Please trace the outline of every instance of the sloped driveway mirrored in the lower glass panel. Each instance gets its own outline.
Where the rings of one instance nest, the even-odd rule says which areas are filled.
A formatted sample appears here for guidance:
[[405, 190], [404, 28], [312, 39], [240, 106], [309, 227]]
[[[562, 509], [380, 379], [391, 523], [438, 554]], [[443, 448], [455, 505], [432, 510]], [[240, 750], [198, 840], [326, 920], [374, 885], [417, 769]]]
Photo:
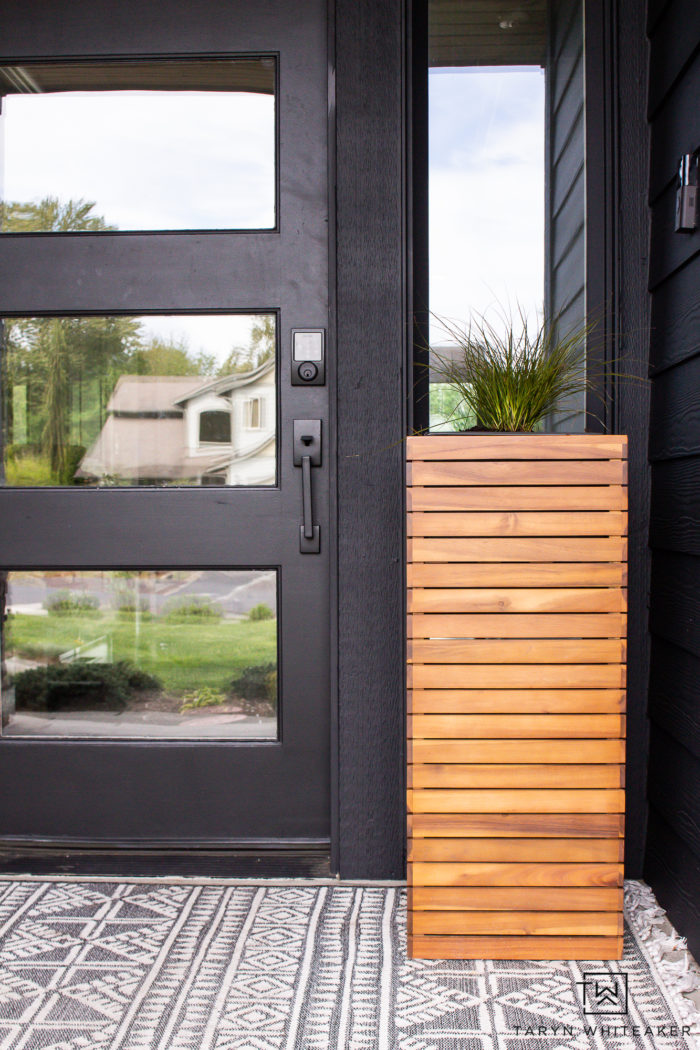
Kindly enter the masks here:
[[2, 657], [2, 732], [4, 736], [125, 737], [179, 739], [278, 739], [277, 651], [277, 570], [240, 569], [230, 570], [94, 571], [13, 571], [5, 574], [4, 621]]

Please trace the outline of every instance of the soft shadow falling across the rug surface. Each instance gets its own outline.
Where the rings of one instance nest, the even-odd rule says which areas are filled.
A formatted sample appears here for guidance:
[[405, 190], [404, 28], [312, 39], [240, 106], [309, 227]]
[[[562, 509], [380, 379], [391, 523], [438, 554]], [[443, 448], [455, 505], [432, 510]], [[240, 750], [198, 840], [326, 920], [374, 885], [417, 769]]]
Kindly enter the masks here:
[[516, 962], [430, 962], [405, 959], [405, 893], [395, 888], [341, 884], [203, 884], [168, 882], [0, 881], [0, 1050], [364, 1050], [599, 1050], [604, 1049], [693, 1050], [700, 1045], [700, 1024], [692, 1010], [683, 1008], [645, 944], [628, 926], [622, 963]]

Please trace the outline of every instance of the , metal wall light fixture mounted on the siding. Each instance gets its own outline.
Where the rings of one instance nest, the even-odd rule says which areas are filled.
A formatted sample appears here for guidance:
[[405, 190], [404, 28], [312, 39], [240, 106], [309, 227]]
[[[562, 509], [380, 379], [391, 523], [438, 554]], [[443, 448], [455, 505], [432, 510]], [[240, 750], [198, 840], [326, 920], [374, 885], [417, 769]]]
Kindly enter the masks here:
[[698, 225], [698, 172], [700, 156], [700, 151], [681, 155], [678, 170], [678, 184], [676, 197], [675, 232], [692, 232], [696, 230]]

